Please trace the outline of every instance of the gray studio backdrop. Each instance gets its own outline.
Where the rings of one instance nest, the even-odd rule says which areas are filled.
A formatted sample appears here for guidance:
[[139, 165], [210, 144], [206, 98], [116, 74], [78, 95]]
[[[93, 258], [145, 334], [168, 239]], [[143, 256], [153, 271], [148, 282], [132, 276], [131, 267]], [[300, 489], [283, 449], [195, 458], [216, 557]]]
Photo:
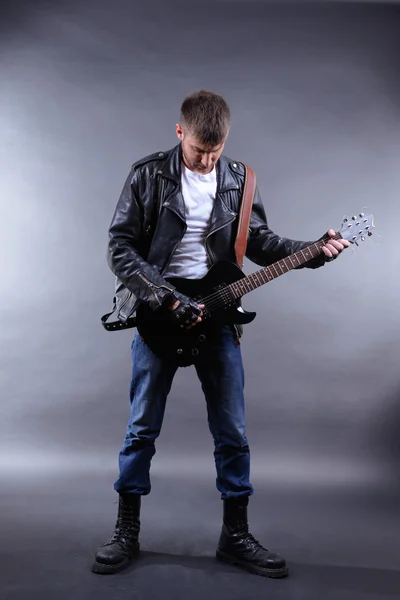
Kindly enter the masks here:
[[[101, 328], [100, 316], [111, 308], [115, 280], [106, 263], [107, 229], [121, 189], [132, 162], [149, 153], [177, 144], [174, 129], [183, 96], [201, 87], [222, 93], [230, 103], [234, 121], [225, 154], [250, 165], [255, 171], [271, 227], [280, 235], [300, 239], [316, 239], [329, 228], [339, 228], [344, 215], [373, 211], [378, 234], [321, 270], [289, 273], [245, 298], [245, 308], [259, 311], [256, 321], [246, 327], [242, 347], [246, 371], [248, 437], [252, 448], [254, 482], [346, 486], [395, 482], [398, 476], [400, 415], [399, 268], [398, 240], [400, 172], [400, 13], [396, 6], [328, 3], [318, 5], [253, 3], [147, 3], [135, 11], [130, 2], [12, 3], [1, 26], [0, 64], [1, 184], [1, 375], [0, 464], [3, 477], [35, 476], [44, 472], [108, 471], [111, 487], [128, 414], [131, 331], [108, 333]], [[170, 397], [152, 472], [189, 478], [206, 477], [214, 485], [212, 446], [201, 389], [192, 367], [178, 372]], [[246, 261], [245, 272], [258, 268]]]

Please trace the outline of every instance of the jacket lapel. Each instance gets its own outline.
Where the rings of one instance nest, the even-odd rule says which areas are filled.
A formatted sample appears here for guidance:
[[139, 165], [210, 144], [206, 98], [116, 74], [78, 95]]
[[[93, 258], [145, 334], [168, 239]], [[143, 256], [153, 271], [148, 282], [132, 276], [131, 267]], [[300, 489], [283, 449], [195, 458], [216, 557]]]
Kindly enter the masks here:
[[[217, 178], [217, 190], [211, 220], [209, 233], [219, 229], [234, 220], [236, 213], [231, 210], [224, 198], [226, 199], [226, 193], [231, 190], [238, 190], [239, 187], [231, 172], [227, 158], [223, 154], [216, 164]], [[181, 165], [182, 157], [181, 142], [173, 148], [168, 158], [158, 172], [159, 175], [166, 178], [174, 184], [171, 191], [164, 196], [163, 201], [163, 207], [167, 208], [174, 212], [182, 221], [186, 222], [185, 215], [185, 204], [181, 189]]]
[[230, 171], [227, 159], [222, 155], [216, 165], [217, 173], [217, 191], [210, 224], [209, 235], [233, 221], [236, 217], [237, 213], [230, 209], [227, 200], [227, 192], [231, 190], [238, 190], [239, 186], [231, 174]]

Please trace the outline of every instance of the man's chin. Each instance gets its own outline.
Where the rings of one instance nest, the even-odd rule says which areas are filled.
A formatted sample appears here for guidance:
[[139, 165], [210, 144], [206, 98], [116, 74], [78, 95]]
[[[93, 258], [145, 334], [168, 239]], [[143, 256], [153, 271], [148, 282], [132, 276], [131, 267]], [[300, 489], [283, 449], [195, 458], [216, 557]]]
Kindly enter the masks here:
[[193, 169], [197, 172], [201, 174], [206, 174], [211, 172], [213, 168], [213, 167], [206, 168], [198, 166], [194, 166]]

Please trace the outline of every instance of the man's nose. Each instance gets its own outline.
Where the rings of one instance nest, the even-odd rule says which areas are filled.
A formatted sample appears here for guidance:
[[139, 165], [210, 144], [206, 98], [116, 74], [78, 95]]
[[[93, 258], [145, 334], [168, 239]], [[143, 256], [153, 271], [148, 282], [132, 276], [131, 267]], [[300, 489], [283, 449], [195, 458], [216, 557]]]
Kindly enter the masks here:
[[202, 164], [206, 167], [210, 167], [212, 163], [212, 156], [209, 154], [205, 154], [202, 159]]

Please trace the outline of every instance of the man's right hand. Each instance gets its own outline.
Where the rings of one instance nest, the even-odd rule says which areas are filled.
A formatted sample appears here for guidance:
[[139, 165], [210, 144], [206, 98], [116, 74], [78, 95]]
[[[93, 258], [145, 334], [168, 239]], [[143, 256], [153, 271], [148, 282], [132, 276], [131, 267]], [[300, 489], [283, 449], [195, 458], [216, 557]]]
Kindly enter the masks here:
[[166, 306], [170, 319], [178, 325], [185, 328], [190, 329], [198, 323], [201, 322], [203, 314], [202, 309], [206, 307], [202, 303], [200, 305], [188, 297], [175, 291], [173, 295], [169, 300], [168, 304]]

